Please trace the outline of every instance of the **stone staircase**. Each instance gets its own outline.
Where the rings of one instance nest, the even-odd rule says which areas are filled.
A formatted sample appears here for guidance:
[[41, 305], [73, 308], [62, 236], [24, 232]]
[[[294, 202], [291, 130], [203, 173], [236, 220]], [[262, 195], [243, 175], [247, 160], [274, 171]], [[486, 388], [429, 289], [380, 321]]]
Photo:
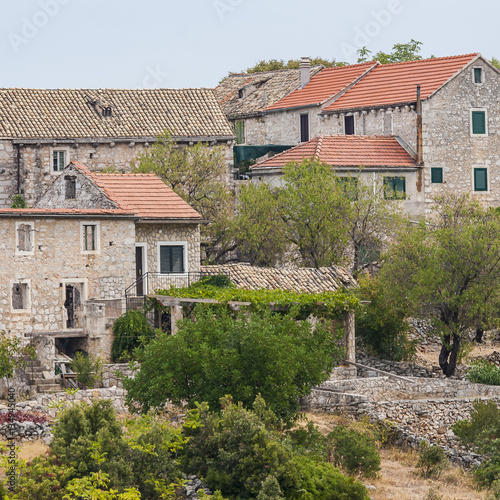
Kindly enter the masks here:
[[43, 369], [39, 360], [29, 361], [28, 367], [26, 365], [25, 371], [29, 379], [30, 385], [36, 387], [37, 393], [53, 393], [62, 391], [61, 384], [48, 372]]

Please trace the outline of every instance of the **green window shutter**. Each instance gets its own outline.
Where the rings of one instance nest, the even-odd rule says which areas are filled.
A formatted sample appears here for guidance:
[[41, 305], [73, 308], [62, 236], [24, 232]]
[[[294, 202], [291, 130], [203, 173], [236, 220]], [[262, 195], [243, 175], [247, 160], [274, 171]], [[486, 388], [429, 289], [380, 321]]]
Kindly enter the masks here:
[[184, 246], [160, 246], [160, 273], [164, 274], [173, 273], [184, 273]]
[[384, 199], [406, 199], [406, 181], [405, 177], [384, 177]]
[[477, 191], [487, 191], [488, 189], [487, 174], [487, 169], [485, 168], [475, 168], [474, 171], [474, 190]]
[[485, 111], [472, 111], [472, 130], [473, 134], [482, 135], [486, 135], [486, 120]]
[[443, 169], [438, 167], [433, 167], [435, 168], [431, 168], [431, 183], [439, 183], [437, 184], [443, 183]]
[[474, 68], [474, 82], [477, 83], [482, 83], [482, 69], [480, 68]]
[[243, 121], [237, 121], [235, 122], [236, 142], [238, 144], [244, 144], [245, 142], [245, 122]]

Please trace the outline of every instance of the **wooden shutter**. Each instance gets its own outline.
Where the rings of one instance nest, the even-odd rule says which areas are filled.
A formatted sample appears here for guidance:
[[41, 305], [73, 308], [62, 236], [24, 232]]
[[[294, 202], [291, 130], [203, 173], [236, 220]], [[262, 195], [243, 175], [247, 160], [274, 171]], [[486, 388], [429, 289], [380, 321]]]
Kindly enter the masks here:
[[443, 183], [443, 170], [442, 168], [434, 167], [436, 168], [431, 168], [431, 183]]
[[477, 191], [487, 191], [488, 189], [487, 174], [487, 169], [485, 168], [475, 168], [474, 171], [474, 190]]
[[307, 114], [302, 114], [304, 115], [300, 115], [300, 140], [301, 142], [305, 142], [309, 141], [309, 115]]
[[484, 135], [486, 134], [486, 124], [485, 111], [472, 111], [472, 128], [473, 134]]

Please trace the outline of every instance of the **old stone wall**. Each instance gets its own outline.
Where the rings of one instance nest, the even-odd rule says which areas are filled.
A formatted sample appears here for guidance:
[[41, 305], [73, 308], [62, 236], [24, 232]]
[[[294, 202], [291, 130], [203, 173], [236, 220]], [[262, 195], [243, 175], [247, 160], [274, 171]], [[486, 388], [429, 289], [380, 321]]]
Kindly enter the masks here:
[[[423, 127], [426, 203], [431, 203], [435, 196], [445, 192], [452, 192], [471, 195], [475, 199], [482, 201], [492, 206], [500, 206], [500, 103], [498, 99], [500, 92], [500, 76], [488, 65], [479, 59], [423, 104]], [[487, 136], [471, 135], [471, 111], [476, 108], [485, 109], [487, 114]], [[488, 191], [474, 193], [473, 167], [487, 168], [489, 182]], [[443, 184], [431, 184], [431, 167], [439, 167], [443, 169]], [[476, 84], [473, 80], [473, 71], [474, 67], [481, 67], [484, 73], [484, 83]]]
[[110, 388], [114, 387], [123, 388], [123, 378], [128, 377], [133, 377], [134, 373], [130, 368], [128, 363], [117, 363], [113, 364], [105, 364], [103, 368], [103, 377], [102, 382], [103, 388]]
[[[52, 161], [54, 151], [64, 151], [66, 165], [73, 161], [80, 161], [93, 171], [100, 171], [111, 168], [121, 173], [130, 172], [133, 162], [139, 154], [146, 150], [151, 143], [143, 142], [113, 142], [109, 139], [105, 142], [72, 143], [64, 142], [16, 145], [10, 140], [1, 140], [0, 145], [0, 208], [10, 208], [12, 196], [17, 192], [17, 181], [18, 147], [20, 152], [19, 159], [21, 192], [24, 196], [28, 206], [32, 206], [50, 186], [60, 172], [53, 172]], [[230, 169], [233, 159], [231, 145], [225, 143], [225, 163], [222, 167], [230, 183]]]
[[[34, 245], [32, 254], [17, 254], [16, 249], [16, 218], [0, 218], [0, 249], [2, 256], [0, 267], [0, 329], [20, 335], [30, 332], [64, 330], [64, 315], [65, 287], [72, 283], [79, 285], [87, 299], [117, 299], [122, 298], [125, 288], [135, 280], [135, 226], [133, 220], [118, 220], [102, 219], [98, 221], [98, 233], [100, 237], [100, 251], [88, 255], [82, 252], [80, 220], [70, 219], [38, 218], [22, 221], [33, 223]], [[13, 283], [24, 283], [26, 287], [27, 299], [24, 309], [13, 309]]]
[[160, 272], [159, 261], [159, 246], [162, 243], [172, 244], [176, 243], [186, 245], [185, 254], [185, 263], [188, 263], [184, 272], [197, 273], [200, 271], [200, 229], [198, 224], [137, 224], [136, 229], [136, 233], [137, 243], [145, 243], [147, 258], [146, 269], [150, 272], [156, 273]]

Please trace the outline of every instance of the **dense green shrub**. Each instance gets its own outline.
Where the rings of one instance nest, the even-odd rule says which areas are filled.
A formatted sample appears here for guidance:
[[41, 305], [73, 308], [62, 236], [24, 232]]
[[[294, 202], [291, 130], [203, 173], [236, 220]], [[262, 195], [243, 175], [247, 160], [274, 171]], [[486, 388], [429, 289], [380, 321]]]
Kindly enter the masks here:
[[479, 361], [474, 363], [469, 371], [466, 376], [471, 382], [476, 383], [490, 385], [500, 385], [500, 368], [495, 365], [494, 363], [490, 363], [485, 361]]
[[367, 477], [375, 477], [380, 469], [380, 456], [373, 439], [365, 433], [353, 429], [349, 429], [344, 426], [338, 426], [327, 436], [328, 440], [329, 456], [334, 465], [341, 467], [344, 470], [357, 474], [362, 474]]
[[76, 374], [77, 381], [86, 388], [93, 388], [97, 382], [101, 382], [102, 380], [103, 363], [100, 357], [95, 357], [91, 355], [85, 355], [78, 351], [70, 364], [70, 367]]
[[113, 362], [128, 361], [134, 357], [133, 354], [134, 349], [144, 346], [154, 337], [154, 332], [149, 323], [146, 316], [141, 311], [129, 310], [117, 319], [113, 325], [113, 333], [112, 356]]
[[189, 438], [182, 461], [187, 472], [204, 477], [210, 488], [220, 490], [224, 496], [232, 500], [251, 498], [258, 498], [262, 500], [282, 498], [293, 500], [354, 500], [367, 498], [366, 491], [363, 485], [342, 475], [333, 465], [319, 461], [304, 454], [298, 455], [283, 443], [275, 415], [267, 407], [260, 396], [255, 402], [253, 411], [232, 403], [227, 398], [222, 401], [223, 410], [221, 415], [208, 412], [206, 407], [200, 407], [199, 416], [199, 425], [192, 431], [188, 426], [185, 430]]
[[462, 444], [472, 449], [485, 457], [485, 459], [479, 468], [476, 469], [474, 473], [476, 478], [481, 485], [488, 487], [497, 481], [500, 481], [500, 410], [494, 401], [483, 402], [478, 400], [473, 403], [473, 409], [469, 420], [463, 420], [456, 423], [452, 426], [452, 430], [459, 438]]
[[12, 197], [11, 208], [16, 208], [14, 209], [22, 208], [26, 208], [27, 206], [24, 198], [22, 194], [17, 194]]
[[231, 281], [229, 276], [223, 275], [215, 275], [213, 276], [209, 276], [203, 277], [196, 283], [190, 286], [195, 287], [200, 287], [211, 286], [219, 288], [235, 288]]
[[178, 332], [174, 337], [163, 333], [146, 347], [140, 369], [133, 379], [125, 379], [124, 385], [128, 392], [127, 397], [129, 405], [140, 403], [144, 412], [152, 408], [162, 408], [168, 399], [175, 404], [189, 403], [192, 408], [196, 401], [207, 401], [212, 409], [218, 409], [220, 398], [229, 394], [250, 408], [259, 392], [279, 417], [288, 420], [294, 419], [299, 408], [299, 398], [308, 394], [311, 388], [327, 379], [335, 362], [341, 359], [342, 351], [337, 342], [343, 332], [332, 331], [330, 323], [319, 324], [313, 329], [309, 322], [297, 320], [295, 314], [253, 313], [249, 317], [244, 311], [235, 315], [225, 307], [196, 306], [193, 314], [195, 321], [187, 319], [180, 323]]
[[371, 354], [382, 359], [400, 361], [412, 359], [415, 353], [416, 343], [409, 340], [408, 335], [411, 329], [406, 319], [406, 312], [397, 306], [393, 300], [384, 294], [383, 284], [371, 278], [365, 278], [360, 281], [360, 299], [370, 301], [356, 316], [356, 334], [363, 342]]
[[440, 446], [430, 445], [425, 441], [422, 441], [419, 446], [417, 468], [419, 468], [422, 476], [428, 478], [438, 478], [445, 467], [446, 468], [448, 464], [448, 460], [444, 451]]

